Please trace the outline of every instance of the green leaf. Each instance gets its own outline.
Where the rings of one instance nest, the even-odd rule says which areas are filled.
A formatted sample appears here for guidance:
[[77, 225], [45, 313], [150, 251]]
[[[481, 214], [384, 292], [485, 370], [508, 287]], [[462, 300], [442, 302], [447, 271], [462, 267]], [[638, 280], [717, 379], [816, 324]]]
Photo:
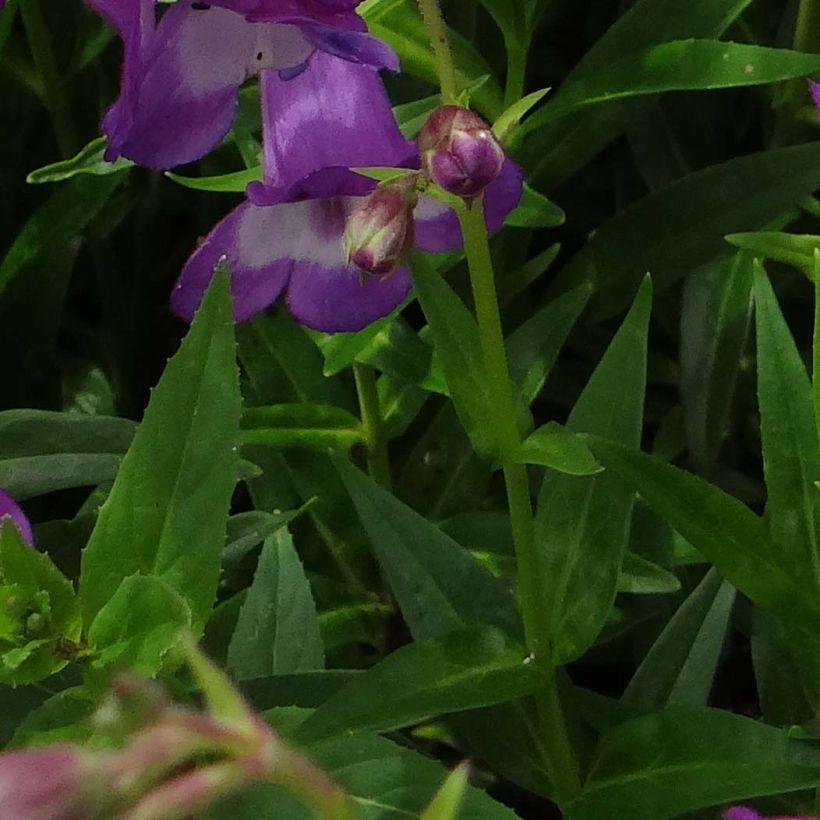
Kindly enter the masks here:
[[508, 337], [506, 343], [511, 376], [514, 382], [520, 384], [525, 401], [532, 403], [541, 391], [557, 359], [562, 348], [586, 306], [592, 293], [592, 287], [584, 285], [559, 297], [538, 311]]
[[[689, 38], [718, 38], [749, 4], [752, 0], [691, 0], [686, 5], [674, 0], [638, 0], [616, 21], [575, 66], [565, 81], [567, 88], [576, 81], [594, 75], [605, 76], [608, 68], [629, 54], [668, 41]], [[535, 170], [531, 177], [547, 184], [550, 190], [574, 174], [622, 133], [630, 120], [629, 110], [615, 103], [580, 112], [569, 119], [554, 121], [533, 133], [526, 146], [527, 157], [531, 159]], [[550, 100], [553, 105], [560, 101], [561, 90]], [[652, 231], [642, 235], [653, 236]]]
[[[726, 234], [765, 224], [820, 186], [820, 144], [812, 143], [751, 154], [695, 172], [649, 195], [621, 211], [598, 229], [592, 239], [556, 278], [552, 288], [559, 293], [588, 281], [594, 282], [596, 292], [591, 305], [595, 317], [613, 314], [622, 308], [626, 295], [645, 272], [650, 271], [659, 292], [685, 274], [723, 254]], [[647, 236], [655, 238], [650, 242], [644, 241]]]
[[169, 171], [165, 172], [165, 176], [185, 188], [201, 191], [224, 193], [244, 193], [249, 183], [262, 180], [262, 166], [216, 176], [204, 177], [190, 177], [177, 174]]
[[429, 805], [420, 816], [420, 820], [457, 820], [460, 814], [463, 802], [469, 783], [469, 764], [463, 763], [453, 770]]
[[816, 251], [820, 249], [820, 236], [812, 235], [797, 235], [780, 232], [760, 231], [761, 232], [729, 234], [726, 239], [729, 243], [749, 252], [779, 262], [791, 265], [805, 274], [810, 280], [814, 280], [814, 256]]
[[556, 96], [526, 123], [522, 131], [527, 133], [581, 108], [627, 97], [682, 90], [706, 90], [773, 83], [797, 77], [807, 76], [820, 70], [820, 56], [795, 51], [711, 40], [690, 39], [663, 43], [627, 53], [599, 68], [597, 73], [588, 72], [567, 81]]
[[751, 646], [756, 688], [763, 717], [767, 723], [785, 727], [807, 723], [814, 718], [814, 711], [808, 702], [795, 654], [804, 652], [802, 647], [790, 647], [787, 633], [772, 615], [756, 607], [752, 614]]
[[619, 593], [646, 595], [651, 594], [666, 594], [676, 592], [681, 588], [680, 582], [675, 575], [662, 567], [632, 552], [628, 551], [625, 555], [618, 581], [617, 589]]
[[488, 627], [456, 632], [442, 639], [412, 643], [398, 650], [366, 672], [358, 676], [333, 696], [298, 728], [297, 736], [301, 742], [354, 732], [384, 732], [420, 723], [441, 714], [464, 711], [513, 700], [532, 693], [543, 683], [543, 673], [525, 662], [526, 651], [512, 644], [496, 629]]
[[503, 448], [499, 432], [486, 422], [497, 415], [490, 395], [478, 325], [472, 314], [444, 279], [421, 254], [415, 253], [411, 258], [414, 286], [432, 333], [455, 408], [476, 452], [493, 462], [501, 461]]
[[21, 500], [56, 490], [93, 485], [114, 479], [121, 460], [133, 437], [135, 426], [132, 421], [111, 417], [52, 412], [26, 409], [0, 412], [0, 486]]
[[820, 478], [820, 454], [809, 377], [766, 274], [758, 263], [755, 268], [754, 288], [758, 354], [757, 359], [758, 387], [764, 467], [768, 497], [766, 515], [772, 539], [780, 550], [780, 562], [796, 576], [803, 576], [805, 586], [817, 589], [820, 579], [820, 560], [817, 513], [820, 500], [817, 483]]
[[23, 542], [16, 527], [10, 521], [0, 520], [0, 681], [16, 686], [41, 680], [66, 666], [67, 658], [59, 650], [63, 644], [74, 644], [79, 640], [82, 626], [79, 605], [70, 582], [56, 567], [48, 556], [30, 547]]
[[119, 471], [113, 489], [101, 510], [89, 543], [83, 554], [80, 591], [86, 623], [90, 623], [127, 577], [138, 573], [158, 576], [189, 603], [194, 630], [203, 627], [214, 601], [224, 541], [228, 507], [235, 483], [238, 460], [235, 446], [240, 408], [231, 307], [227, 276], [224, 270], [215, 277], [181, 347], [169, 363], [150, 400], [146, 413]]
[[504, 224], [509, 227], [526, 228], [551, 228], [563, 225], [566, 217], [564, 211], [544, 196], [531, 188], [525, 182], [521, 201], [517, 207], [508, 215]]
[[603, 468], [598, 464], [584, 440], [568, 429], [553, 421], [532, 433], [521, 445], [515, 459], [517, 463], [534, 464], [548, 467], [558, 472], [576, 476], [588, 476], [601, 472]]
[[743, 717], [714, 709], [676, 707], [622, 724], [603, 737], [582, 795], [568, 807], [567, 816], [571, 820], [598, 820], [603, 817], [616, 817], [620, 820], [665, 820], [694, 810], [766, 795], [816, 787], [820, 782], [820, 750], [805, 742], [790, 739], [784, 732]]
[[[536, 526], [543, 571], [551, 581], [545, 606], [553, 642], [553, 661], [556, 666], [577, 658], [594, 642], [607, 620], [615, 597], [621, 566], [628, 542], [634, 494], [616, 474], [604, 473], [587, 477], [574, 477], [547, 472], [539, 499]], [[633, 307], [592, 376], [569, 418], [568, 426], [573, 432], [596, 433], [607, 436], [633, 448], [639, 447], [642, 427], [646, 372], [647, 339], [652, 297], [651, 284], [647, 278], [636, 298]]]
[[504, 586], [441, 530], [382, 489], [346, 461], [336, 458], [335, 463], [352, 499], [413, 636], [418, 640], [436, 638], [471, 625], [493, 625], [516, 638], [521, 632], [520, 620], [511, 596]]
[[492, 129], [495, 136], [502, 143], [506, 142], [529, 111], [533, 108], [549, 93], [550, 89], [542, 89], [527, 95], [506, 109], [495, 122]]
[[330, 448], [346, 450], [364, 442], [365, 437], [360, 421], [348, 411], [333, 406], [310, 404], [283, 404], [248, 408], [242, 413], [240, 441], [243, 445], [264, 445], [278, 448], [292, 446], [318, 449], [323, 452]]
[[122, 180], [122, 174], [105, 177], [80, 177], [60, 188], [30, 216], [0, 262], [0, 295], [4, 292], [10, 282], [23, 272], [36, 257], [50, 248], [61, 248], [66, 242], [76, 243], [77, 239], [102, 210], [110, 196]]
[[715, 565], [722, 575], [754, 601], [778, 614], [786, 621], [815, 630], [820, 610], [816, 595], [782, 565], [779, 551], [771, 541], [765, 523], [739, 501], [707, 482], [651, 456], [637, 452], [597, 437], [589, 437], [591, 449], [608, 471], [616, 472], [640, 493], [645, 502]]
[[82, 174], [101, 176], [118, 173], [133, 166], [133, 162], [122, 157], [111, 163], [104, 160], [103, 156], [106, 148], [107, 138], [103, 136], [92, 141], [85, 146], [72, 158], [47, 165], [30, 172], [25, 180], [30, 184], [36, 184], [60, 182]]
[[712, 569], [670, 620], [643, 660], [622, 697], [624, 702], [643, 711], [652, 712], [672, 705], [705, 706], [708, 700], [720, 655], [726, 636], [736, 591]]
[[[361, 820], [396, 820], [419, 817], [440, 785], [446, 771], [438, 762], [411, 749], [372, 734], [357, 734], [353, 736], [326, 740], [310, 745], [308, 751], [311, 759], [349, 794]], [[209, 820], [222, 820], [225, 816], [241, 820], [308, 820], [313, 815], [306, 810], [301, 814], [301, 808], [287, 791], [271, 786], [256, 786], [222, 801], [203, 815]], [[512, 810], [494, 801], [478, 788], [468, 787], [458, 820], [516, 820]]]
[[303, 568], [288, 531], [284, 527], [265, 542], [254, 579], [240, 613], [238, 623], [228, 650], [228, 666], [239, 680], [271, 675], [313, 671], [324, 668], [324, 653], [315, 604]]
[[94, 667], [99, 669], [115, 665], [124, 665], [141, 675], [153, 676], [160, 670], [165, 656], [177, 643], [181, 631], [190, 627], [191, 617], [190, 608], [183, 598], [158, 576], [134, 575], [123, 580], [111, 599], [97, 614], [88, 631], [88, 641], [96, 653], [93, 662]]
[[708, 475], [714, 466], [724, 440], [731, 405], [751, 320], [753, 269], [752, 260], [748, 254], [739, 253], [728, 259], [721, 259], [688, 277], [685, 282], [681, 318], [681, 395], [688, 448], [700, 473]]

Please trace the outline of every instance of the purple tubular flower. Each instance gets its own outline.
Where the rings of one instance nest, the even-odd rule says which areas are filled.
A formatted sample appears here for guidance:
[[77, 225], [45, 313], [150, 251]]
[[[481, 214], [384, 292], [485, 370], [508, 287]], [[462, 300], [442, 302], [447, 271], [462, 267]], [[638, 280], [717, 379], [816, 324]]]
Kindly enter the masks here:
[[816, 107], [820, 110], [820, 83], [810, 80], [808, 84], [810, 95]]
[[103, 784], [93, 777], [93, 766], [82, 749], [66, 744], [30, 750], [8, 752], [0, 755], [0, 820], [84, 820], [96, 814], [95, 791], [103, 792]]
[[206, 0], [179, 0], [158, 19], [154, 0], [86, 0], [117, 31], [125, 44], [121, 96], [105, 115], [102, 126], [109, 139], [105, 159], [112, 161], [121, 155], [157, 170], [197, 160], [218, 144], [230, 129], [238, 106], [238, 88], [248, 77], [264, 72], [279, 72], [283, 78], [299, 75], [317, 51], [327, 51], [344, 60], [398, 70], [398, 59], [388, 47], [370, 38], [352, 0]]
[[26, 515], [10, 495], [4, 491], [0, 489], [0, 525], [6, 520], [10, 520], [16, 527], [23, 541], [29, 545], [33, 545], [33, 534], [31, 525]]
[[[221, 258], [226, 257], [231, 277], [236, 320], [243, 321], [265, 309], [283, 294], [290, 313], [302, 324], [323, 332], [355, 332], [396, 309], [408, 295], [411, 285], [407, 270], [400, 266], [386, 276], [364, 275], [348, 258], [345, 237], [346, 222], [377, 184], [349, 169], [370, 166], [419, 167], [418, 148], [400, 134], [381, 81], [373, 70], [317, 53], [304, 75], [286, 82], [270, 74], [263, 75], [264, 182], [249, 185], [248, 200], [219, 223], [186, 263], [171, 296], [172, 312], [190, 321]], [[455, 250], [462, 244], [456, 215], [448, 208], [422, 195], [415, 213], [415, 246], [428, 251]], [[506, 214], [517, 205], [522, 191], [520, 170], [509, 161], [503, 174], [487, 189], [487, 221], [491, 230], [500, 227]]]

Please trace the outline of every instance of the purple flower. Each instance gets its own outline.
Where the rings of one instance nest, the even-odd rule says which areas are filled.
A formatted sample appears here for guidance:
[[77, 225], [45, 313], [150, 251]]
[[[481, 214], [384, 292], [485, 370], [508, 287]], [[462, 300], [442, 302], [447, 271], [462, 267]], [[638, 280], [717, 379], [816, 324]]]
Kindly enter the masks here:
[[[284, 83], [274, 74], [263, 75], [264, 182], [248, 186], [248, 201], [229, 214], [210, 234], [187, 262], [172, 293], [172, 310], [180, 317], [190, 321], [221, 257], [226, 257], [231, 275], [236, 320], [243, 321], [263, 310], [285, 292], [287, 308], [300, 323], [324, 332], [354, 332], [392, 311], [406, 298], [411, 286], [407, 270], [400, 266], [388, 276], [365, 276], [348, 259], [344, 241], [346, 221], [377, 184], [349, 170], [356, 167], [385, 166], [419, 168], [418, 148], [400, 134], [381, 81], [372, 69], [317, 54], [302, 76]], [[422, 195], [414, 213], [414, 241], [417, 248], [433, 252], [456, 250], [462, 245], [457, 216], [449, 207]], [[522, 196], [521, 171], [508, 159], [501, 175], [487, 191], [487, 224], [491, 230], [498, 229]]]
[[154, 169], [164, 169], [199, 159], [220, 142], [229, 131], [237, 109], [239, 87], [249, 76], [274, 72], [287, 79], [301, 73], [318, 50], [352, 62], [398, 69], [397, 57], [387, 46], [366, 34], [364, 21], [353, 11], [360, 0], [179, 0], [158, 19], [154, 0], [86, 0], [117, 31], [125, 44], [121, 96], [105, 115], [102, 126], [109, 139], [105, 158], [111, 162], [121, 155]]
[[22, 539], [29, 545], [33, 545], [33, 534], [31, 525], [26, 515], [10, 495], [4, 491], [0, 489], [0, 523], [9, 520], [15, 525]]
[[0, 754], [0, 820], [84, 820], [96, 815], [96, 793], [103, 794], [103, 781], [93, 776], [93, 766], [82, 749], [66, 744], [23, 751], [14, 751]]

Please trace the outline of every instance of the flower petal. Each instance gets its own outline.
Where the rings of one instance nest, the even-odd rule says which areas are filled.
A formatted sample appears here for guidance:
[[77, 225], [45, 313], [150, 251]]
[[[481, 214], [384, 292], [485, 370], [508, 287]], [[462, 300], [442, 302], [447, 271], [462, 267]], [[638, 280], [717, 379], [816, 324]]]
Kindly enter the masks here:
[[362, 0], [211, 0], [212, 4], [227, 8], [242, 14], [250, 20], [258, 22], [316, 23], [351, 30], [364, 30], [366, 26], [363, 20], [354, 10]]
[[277, 253], [276, 234], [268, 235], [268, 224], [275, 208], [260, 208], [245, 202], [222, 220], [191, 256], [181, 272], [171, 296], [171, 309], [174, 314], [187, 321], [191, 321], [212, 278], [215, 268], [223, 257], [228, 261], [234, 304], [234, 315], [237, 321], [242, 321], [263, 310], [275, 301], [287, 283], [290, 271], [288, 261], [282, 262], [283, 253]]
[[356, 332], [396, 309], [406, 298], [411, 288], [411, 282], [407, 269], [399, 268], [387, 277], [381, 278], [363, 276], [357, 269], [341, 264], [335, 267], [327, 267], [314, 263], [302, 262], [294, 266], [287, 294], [287, 306], [292, 315], [301, 323], [316, 330], [329, 333], [342, 332]]
[[303, 32], [317, 49], [344, 60], [377, 68], [384, 68], [397, 73], [400, 69], [399, 57], [390, 46], [367, 33], [355, 31], [346, 31], [329, 26], [317, 25], [302, 26]]
[[388, 97], [377, 73], [370, 68], [343, 61], [318, 51], [312, 58], [308, 69], [297, 78], [285, 81], [269, 70], [262, 73], [262, 81], [265, 180], [268, 187], [282, 193], [312, 173], [331, 167], [390, 166], [404, 164], [415, 152], [414, 146], [402, 136], [395, 121]]
[[[418, 248], [430, 252], [446, 252], [456, 250], [462, 247], [462, 238], [456, 214], [450, 207], [428, 196], [421, 196], [415, 212], [415, 243]], [[521, 169], [508, 158], [500, 175], [485, 191], [485, 215], [488, 231], [493, 232], [501, 228], [507, 216], [520, 202], [523, 189], [523, 175]]]
[[238, 88], [248, 76], [266, 68], [285, 69], [303, 64], [315, 49], [297, 26], [250, 23], [242, 16], [226, 9], [190, 0], [181, 0], [164, 14], [142, 60], [126, 62], [122, 97], [105, 118], [104, 127], [109, 137], [109, 159], [122, 155], [148, 167], [164, 169], [200, 158], [221, 141], [230, 128], [236, 111]]
[[0, 489], [0, 522], [10, 519], [17, 529], [22, 539], [29, 545], [33, 545], [33, 534], [31, 525], [26, 515], [10, 495], [4, 491]]

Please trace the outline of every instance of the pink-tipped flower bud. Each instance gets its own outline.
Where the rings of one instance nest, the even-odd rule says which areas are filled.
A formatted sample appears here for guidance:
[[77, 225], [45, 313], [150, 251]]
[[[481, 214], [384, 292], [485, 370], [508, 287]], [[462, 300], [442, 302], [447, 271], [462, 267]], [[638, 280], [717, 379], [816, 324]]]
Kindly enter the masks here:
[[393, 272], [414, 242], [413, 210], [417, 198], [412, 184], [407, 181], [399, 181], [376, 189], [364, 199], [348, 218], [345, 235], [345, 245], [348, 261], [367, 274], [383, 277]]
[[443, 106], [432, 113], [418, 136], [423, 170], [429, 180], [451, 194], [470, 200], [482, 193], [500, 174], [506, 159], [503, 149], [487, 123], [471, 110], [457, 106]]
[[0, 755], [0, 820], [84, 820], [98, 815], [100, 801], [105, 789], [105, 775], [93, 756], [72, 745], [62, 744], [38, 749], [8, 752]]

